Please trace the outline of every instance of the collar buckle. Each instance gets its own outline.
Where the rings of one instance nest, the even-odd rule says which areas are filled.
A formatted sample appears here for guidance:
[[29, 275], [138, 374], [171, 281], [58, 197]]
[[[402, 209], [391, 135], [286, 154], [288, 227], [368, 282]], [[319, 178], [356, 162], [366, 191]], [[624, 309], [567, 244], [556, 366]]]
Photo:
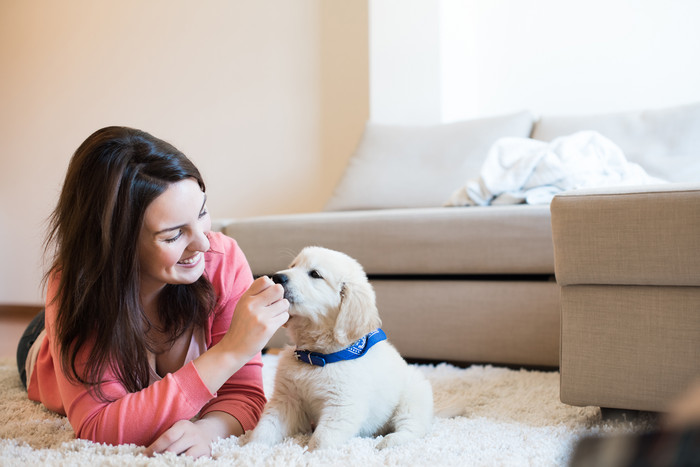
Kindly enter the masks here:
[[310, 365], [322, 367], [326, 365], [326, 360], [322, 356], [314, 354], [308, 351], [300, 350], [295, 350], [296, 359], [304, 363], [310, 364]]

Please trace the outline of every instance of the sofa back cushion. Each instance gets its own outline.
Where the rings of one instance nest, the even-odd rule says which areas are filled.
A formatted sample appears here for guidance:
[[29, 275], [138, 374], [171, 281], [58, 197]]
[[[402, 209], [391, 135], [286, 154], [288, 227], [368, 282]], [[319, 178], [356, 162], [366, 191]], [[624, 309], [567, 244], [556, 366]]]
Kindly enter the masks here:
[[367, 123], [363, 136], [330, 200], [325, 207], [325, 211], [395, 208], [435, 207], [443, 205], [455, 188], [462, 185], [467, 179], [477, 177], [490, 146], [501, 137], [528, 137], [533, 129], [534, 117], [528, 111], [511, 115], [430, 126], [404, 126]]
[[672, 182], [700, 182], [700, 103], [663, 109], [584, 116], [542, 117], [535, 125], [532, 137], [539, 140], [548, 141], [583, 130], [594, 130], [611, 140], [621, 148], [627, 160], [638, 164], [651, 175]]

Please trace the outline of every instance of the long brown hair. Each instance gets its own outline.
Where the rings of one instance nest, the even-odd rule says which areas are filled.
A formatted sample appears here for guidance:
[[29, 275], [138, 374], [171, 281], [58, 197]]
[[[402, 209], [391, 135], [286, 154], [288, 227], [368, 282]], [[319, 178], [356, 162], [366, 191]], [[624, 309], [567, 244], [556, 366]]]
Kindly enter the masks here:
[[[187, 157], [171, 145], [143, 131], [124, 127], [107, 127], [95, 132], [82, 143], [71, 159], [58, 203], [51, 216], [46, 243], [47, 252], [53, 248], [53, 262], [44, 280], [52, 274], [58, 274], [56, 335], [60, 348], [60, 360], [64, 372], [70, 379], [92, 387], [100, 399], [107, 400], [100, 386], [106, 371], [111, 370], [130, 393], [147, 387], [150, 377], [148, 352], [155, 350], [147, 337], [149, 323], [141, 306], [139, 294], [140, 274], [138, 256], [138, 239], [146, 208], [173, 183], [189, 178], [196, 180], [203, 192], [205, 185], [199, 171]], [[166, 334], [172, 342], [193, 326], [204, 326], [215, 305], [216, 298], [211, 284], [204, 274], [195, 283], [186, 285], [167, 285], [159, 295], [158, 312]], [[84, 370], [79, 370], [76, 362], [79, 351], [89, 349]]]

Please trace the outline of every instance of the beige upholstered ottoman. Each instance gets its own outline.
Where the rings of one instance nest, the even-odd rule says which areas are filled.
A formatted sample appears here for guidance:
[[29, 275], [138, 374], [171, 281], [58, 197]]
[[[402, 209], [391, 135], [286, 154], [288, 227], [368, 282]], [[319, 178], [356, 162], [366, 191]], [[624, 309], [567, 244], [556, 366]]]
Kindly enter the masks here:
[[655, 186], [570, 192], [556, 196], [551, 205], [556, 278], [561, 288], [561, 341], [560, 345], [561, 401], [572, 405], [655, 411], [664, 411], [668, 404], [700, 375], [700, 184], [670, 184]]

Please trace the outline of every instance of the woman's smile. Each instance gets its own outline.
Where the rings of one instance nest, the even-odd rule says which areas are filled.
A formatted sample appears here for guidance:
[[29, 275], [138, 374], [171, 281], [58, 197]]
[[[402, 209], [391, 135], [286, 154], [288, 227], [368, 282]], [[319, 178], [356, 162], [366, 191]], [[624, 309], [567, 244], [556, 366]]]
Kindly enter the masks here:
[[192, 267], [197, 265], [199, 263], [203, 256], [202, 252], [197, 252], [197, 253], [189, 258], [180, 260], [177, 264], [188, 267]]

